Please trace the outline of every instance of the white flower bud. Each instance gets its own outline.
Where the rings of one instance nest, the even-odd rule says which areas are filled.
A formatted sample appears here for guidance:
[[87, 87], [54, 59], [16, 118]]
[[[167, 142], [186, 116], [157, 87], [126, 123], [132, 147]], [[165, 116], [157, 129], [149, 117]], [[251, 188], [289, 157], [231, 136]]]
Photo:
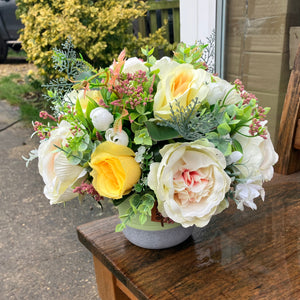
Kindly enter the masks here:
[[113, 115], [106, 109], [102, 107], [98, 107], [94, 109], [93, 109], [90, 114], [90, 117], [95, 128], [99, 131], [106, 131], [113, 122], [114, 120]]
[[106, 131], [105, 136], [106, 140], [121, 145], [127, 146], [129, 141], [127, 133], [123, 130], [120, 133], [119, 131], [115, 132], [113, 128], [110, 128]]

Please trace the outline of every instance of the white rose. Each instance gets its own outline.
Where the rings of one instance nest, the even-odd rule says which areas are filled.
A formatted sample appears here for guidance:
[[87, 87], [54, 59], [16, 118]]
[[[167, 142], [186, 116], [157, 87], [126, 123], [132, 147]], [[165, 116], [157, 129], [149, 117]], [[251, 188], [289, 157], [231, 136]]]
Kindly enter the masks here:
[[123, 130], [115, 132], [113, 128], [109, 128], [106, 132], [105, 134], [105, 138], [106, 140], [120, 145], [127, 146], [129, 142], [129, 139], [127, 133]]
[[[275, 151], [271, 140], [269, 132], [267, 130], [267, 140], [259, 136], [255, 137], [248, 137], [238, 134], [238, 133], [234, 135], [234, 138], [239, 141], [243, 149], [243, 157], [241, 163], [237, 167], [241, 173], [242, 178], [260, 177], [262, 181], [268, 181], [272, 179], [274, 172], [273, 165], [278, 161], [278, 155]], [[249, 127], [245, 127], [240, 130], [242, 134], [249, 135], [248, 128]]]
[[[233, 88], [234, 88], [234, 85], [232, 85], [228, 82], [218, 77], [214, 76], [213, 79], [214, 77], [215, 82], [211, 82], [208, 84], [209, 90], [209, 92], [207, 96], [207, 99], [210, 105], [214, 105], [218, 100], [224, 100], [225, 97], [228, 92]], [[224, 102], [226, 105], [235, 104], [241, 101], [242, 99], [238, 92], [234, 89], [227, 95], [225, 102]]]
[[145, 72], [148, 70], [146, 66], [145, 66], [143, 61], [142, 61], [136, 57], [132, 57], [128, 59], [125, 62], [122, 72], [125, 73], [135, 73], [139, 71], [140, 70]]
[[168, 217], [186, 227], [194, 225], [201, 227], [207, 225], [213, 215], [219, 213], [229, 205], [225, 197], [225, 193], [229, 190], [231, 180], [224, 170], [226, 166], [225, 158], [221, 152], [208, 142], [199, 140], [191, 143], [175, 143], [164, 146], [160, 151], [162, 158], [161, 163], [152, 163], [150, 166], [150, 172], [148, 178], [148, 186], [155, 192], [158, 203], [158, 209], [164, 217]]
[[81, 183], [85, 179], [86, 171], [83, 167], [71, 165], [63, 152], [58, 150], [54, 145], [56, 145], [60, 147], [66, 143], [66, 138], [70, 136], [70, 130], [71, 126], [67, 121], [62, 121], [55, 130], [51, 131], [50, 139], [42, 141], [38, 149], [38, 157], [39, 161], [38, 164], [39, 172], [43, 178], [45, 184], [44, 191], [45, 196], [50, 200], [50, 204], [54, 204], [64, 202], [74, 198], [79, 195], [73, 192], [73, 188]]
[[113, 122], [114, 120], [113, 115], [106, 109], [102, 107], [98, 107], [94, 109], [93, 109], [90, 114], [90, 117], [95, 128], [99, 131], [106, 131]]

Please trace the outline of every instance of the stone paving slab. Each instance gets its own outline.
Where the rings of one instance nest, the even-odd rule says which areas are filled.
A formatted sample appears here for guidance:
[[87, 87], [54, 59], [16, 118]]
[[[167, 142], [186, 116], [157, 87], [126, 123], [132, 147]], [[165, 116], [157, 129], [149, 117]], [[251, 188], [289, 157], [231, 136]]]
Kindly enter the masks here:
[[86, 248], [78, 241], [76, 231], [77, 226], [94, 220], [115, 214], [115, 210], [109, 202], [104, 202], [104, 211], [102, 215], [97, 203], [91, 199], [85, 200], [82, 204], [76, 199], [63, 204], [51, 206], [43, 194], [43, 182], [37, 168], [37, 161], [33, 161], [27, 169], [21, 156], [28, 156], [29, 151], [38, 147], [39, 141], [35, 138], [31, 139], [32, 129], [26, 127], [20, 122], [2, 131], [1, 129], [19, 119], [18, 110], [10, 105], [4, 100], [0, 100], [0, 229], [0, 300], [13, 299], [31, 300], [54, 299], [64, 300], [79, 299], [93, 300], [98, 299], [93, 266], [92, 256]]

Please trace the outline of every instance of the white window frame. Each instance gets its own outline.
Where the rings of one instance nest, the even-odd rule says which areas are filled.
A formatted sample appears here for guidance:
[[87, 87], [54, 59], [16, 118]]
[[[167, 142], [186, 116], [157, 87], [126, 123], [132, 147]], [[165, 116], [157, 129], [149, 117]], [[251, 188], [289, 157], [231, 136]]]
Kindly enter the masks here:
[[225, 34], [226, 0], [180, 0], [180, 31], [181, 41], [189, 45], [195, 44], [197, 41], [206, 42], [207, 37], [209, 37], [214, 30], [216, 34], [215, 49], [215, 72], [219, 74], [219, 76], [223, 78], [224, 74], [224, 48]]

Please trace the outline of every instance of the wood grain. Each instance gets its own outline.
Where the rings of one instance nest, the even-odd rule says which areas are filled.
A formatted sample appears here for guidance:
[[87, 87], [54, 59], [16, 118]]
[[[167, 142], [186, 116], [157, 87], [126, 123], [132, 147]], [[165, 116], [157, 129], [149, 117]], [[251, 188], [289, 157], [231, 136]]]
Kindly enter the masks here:
[[279, 156], [278, 162], [275, 166], [276, 172], [283, 174], [290, 174], [296, 172], [300, 170], [300, 151], [294, 147], [294, 141], [295, 139], [297, 122], [300, 117], [300, 45], [299, 47], [296, 56], [293, 69], [291, 73], [288, 86], [284, 104], [282, 113], [279, 132], [277, 145], [276, 149]]
[[111, 217], [79, 226], [77, 230], [79, 239], [107, 269], [139, 299], [179, 300], [202, 299], [300, 299], [300, 266], [299, 262], [300, 252], [299, 242], [300, 236], [300, 172], [287, 176], [276, 174], [274, 180], [265, 185], [266, 193], [265, 203], [259, 200], [255, 200], [259, 208], [255, 211], [246, 208], [244, 212], [237, 211], [235, 204], [231, 203], [231, 207], [219, 215], [214, 217], [206, 227], [196, 229], [190, 239], [178, 246], [163, 250], [149, 250], [140, 248], [133, 245], [120, 233], [113, 232], [118, 221], [118, 217]]

